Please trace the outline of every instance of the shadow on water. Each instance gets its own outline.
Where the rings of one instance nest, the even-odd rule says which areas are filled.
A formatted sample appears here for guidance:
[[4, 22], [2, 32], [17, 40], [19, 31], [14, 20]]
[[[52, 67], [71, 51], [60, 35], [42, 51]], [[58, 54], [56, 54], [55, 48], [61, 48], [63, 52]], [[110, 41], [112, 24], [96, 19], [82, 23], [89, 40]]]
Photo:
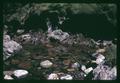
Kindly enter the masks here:
[[75, 14], [77, 15], [72, 15], [69, 20], [65, 21], [62, 26], [62, 30], [65, 31], [73, 33], [73, 34], [78, 33], [83, 33], [85, 36], [93, 38], [97, 40], [101, 39], [102, 40], [111, 40], [115, 38], [116, 38], [117, 34], [117, 27], [110, 23], [105, 16], [106, 15], [90, 14]]

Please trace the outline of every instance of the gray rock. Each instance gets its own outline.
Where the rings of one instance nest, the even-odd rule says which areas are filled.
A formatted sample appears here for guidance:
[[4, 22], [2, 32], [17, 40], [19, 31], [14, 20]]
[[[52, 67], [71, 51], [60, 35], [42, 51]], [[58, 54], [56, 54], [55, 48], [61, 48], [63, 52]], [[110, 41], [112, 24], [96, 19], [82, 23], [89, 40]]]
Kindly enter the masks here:
[[22, 46], [18, 43], [12, 40], [11, 40], [9, 35], [4, 35], [3, 40], [3, 60], [5, 60], [12, 56], [21, 49], [22, 49]]
[[40, 66], [44, 68], [48, 68], [52, 66], [53, 64], [51, 61], [47, 60], [43, 61], [40, 63]]
[[105, 65], [98, 65], [93, 71], [93, 76], [94, 74], [93, 80], [115, 80], [117, 75], [116, 72], [116, 67], [112, 68], [109, 67]]
[[63, 30], [57, 29], [59, 30], [54, 30], [54, 31], [48, 34], [48, 38], [52, 38], [56, 39], [60, 41], [62, 41], [69, 37], [69, 34], [66, 32], [61, 31]]

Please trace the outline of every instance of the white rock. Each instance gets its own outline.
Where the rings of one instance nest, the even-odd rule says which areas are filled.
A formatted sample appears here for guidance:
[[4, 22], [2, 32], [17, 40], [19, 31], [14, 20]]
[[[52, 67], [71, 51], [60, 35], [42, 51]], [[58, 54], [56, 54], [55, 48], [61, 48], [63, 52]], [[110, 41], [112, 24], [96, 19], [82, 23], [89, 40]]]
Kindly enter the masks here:
[[5, 75], [4, 78], [6, 80], [13, 80], [13, 78], [9, 75]]
[[105, 59], [105, 56], [101, 54], [99, 54], [97, 58], [99, 58], [103, 60]]
[[47, 79], [50, 80], [58, 80], [59, 78], [57, 74], [53, 73], [51, 73], [48, 77]]
[[53, 64], [51, 61], [47, 60], [43, 61], [40, 63], [40, 67], [41, 66], [44, 68], [48, 68], [52, 66]]
[[84, 65], [82, 65], [81, 68], [81, 70], [85, 71], [86, 70], [86, 66]]
[[80, 64], [77, 62], [72, 64], [72, 68], [76, 68], [80, 67]]
[[13, 72], [14, 76], [16, 76], [18, 78], [22, 78], [28, 75], [28, 71], [24, 70], [16, 70]]
[[74, 78], [70, 75], [66, 75], [59, 78], [62, 80], [72, 80]]
[[89, 68], [88, 68], [85, 70], [83, 71], [87, 74], [88, 74], [94, 69], [91, 67]]

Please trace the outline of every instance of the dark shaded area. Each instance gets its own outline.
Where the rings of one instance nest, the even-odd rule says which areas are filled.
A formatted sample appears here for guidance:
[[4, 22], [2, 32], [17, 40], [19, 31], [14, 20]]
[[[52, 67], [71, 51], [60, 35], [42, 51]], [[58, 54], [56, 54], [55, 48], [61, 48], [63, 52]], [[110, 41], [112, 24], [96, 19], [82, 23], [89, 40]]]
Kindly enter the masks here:
[[113, 39], [117, 36], [117, 32], [116, 28], [117, 29], [114, 25], [109, 22], [105, 16], [106, 15], [92, 14], [75, 14], [77, 15], [72, 15], [70, 19], [64, 22], [64, 24], [62, 26], [62, 30], [65, 31], [73, 33], [82, 33], [86, 36], [96, 39], [100, 39], [105, 40], [103, 39], [108, 40]]

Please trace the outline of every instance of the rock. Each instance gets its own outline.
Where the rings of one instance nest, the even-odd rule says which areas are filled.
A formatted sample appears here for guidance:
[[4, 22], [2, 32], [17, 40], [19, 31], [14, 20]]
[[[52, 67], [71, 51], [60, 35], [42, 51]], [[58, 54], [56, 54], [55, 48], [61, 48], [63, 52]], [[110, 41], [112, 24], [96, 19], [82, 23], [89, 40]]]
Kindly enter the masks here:
[[27, 76], [28, 75], [28, 71], [24, 70], [16, 70], [13, 72], [14, 76], [16, 76], [18, 78], [23, 78]]
[[59, 78], [57, 74], [53, 73], [51, 73], [48, 77], [47, 79], [50, 80], [59, 80]]
[[40, 63], [40, 65], [41, 67], [46, 68], [50, 68], [53, 64], [51, 61], [47, 60], [43, 61]]
[[97, 58], [99, 58], [103, 60], [105, 59], [105, 56], [101, 54], [99, 54]]
[[69, 34], [66, 32], [61, 31], [63, 30], [57, 29], [59, 30], [54, 30], [54, 31], [48, 34], [48, 38], [52, 38], [56, 39], [60, 41], [62, 41], [69, 37]]
[[17, 33], [20, 34], [24, 33], [24, 30], [23, 29], [19, 29], [18, 28]]
[[17, 52], [21, 50], [19, 49], [22, 49], [22, 46], [18, 43], [12, 40], [10, 40], [10, 36], [8, 35], [4, 35], [3, 42], [3, 53], [4, 57], [3, 55], [3, 60], [5, 60], [12, 56]]
[[93, 71], [93, 76], [94, 74], [93, 80], [115, 80], [117, 78], [116, 71], [116, 67], [112, 68], [107, 66], [108, 65], [98, 65]]
[[81, 68], [82, 71], [85, 71], [86, 70], [86, 66], [84, 65], [82, 65]]
[[13, 78], [9, 75], [5, 75], [4, 78], [6, 80], [13, 80]]
[[67, 69], [68, 72], [71, 72], [76, 70], [72, 68], [71, 69]]
[[91, 67], [89, 68], [88, 68], [85, 70], [83, 71], [87, 74], [88, 74], [94, 69]]
[[77, 62], [73, 64], [72, 63], [72, 68], [79, 68], [80, 66], [81, 65]]
[[103, 49], [100, 49], [96, 50], [96, 53], [103, 53], [107, 50]]
[[31, 39], [31, 35], [29, 34], [25, 34], [21, 36], [22, 40], [27, 41], [29, 41]]
[[62, 76], [59, 78], [62, 80], [72, 80], [74, 78], [72, 76], [67, 74], [68, 75]]

